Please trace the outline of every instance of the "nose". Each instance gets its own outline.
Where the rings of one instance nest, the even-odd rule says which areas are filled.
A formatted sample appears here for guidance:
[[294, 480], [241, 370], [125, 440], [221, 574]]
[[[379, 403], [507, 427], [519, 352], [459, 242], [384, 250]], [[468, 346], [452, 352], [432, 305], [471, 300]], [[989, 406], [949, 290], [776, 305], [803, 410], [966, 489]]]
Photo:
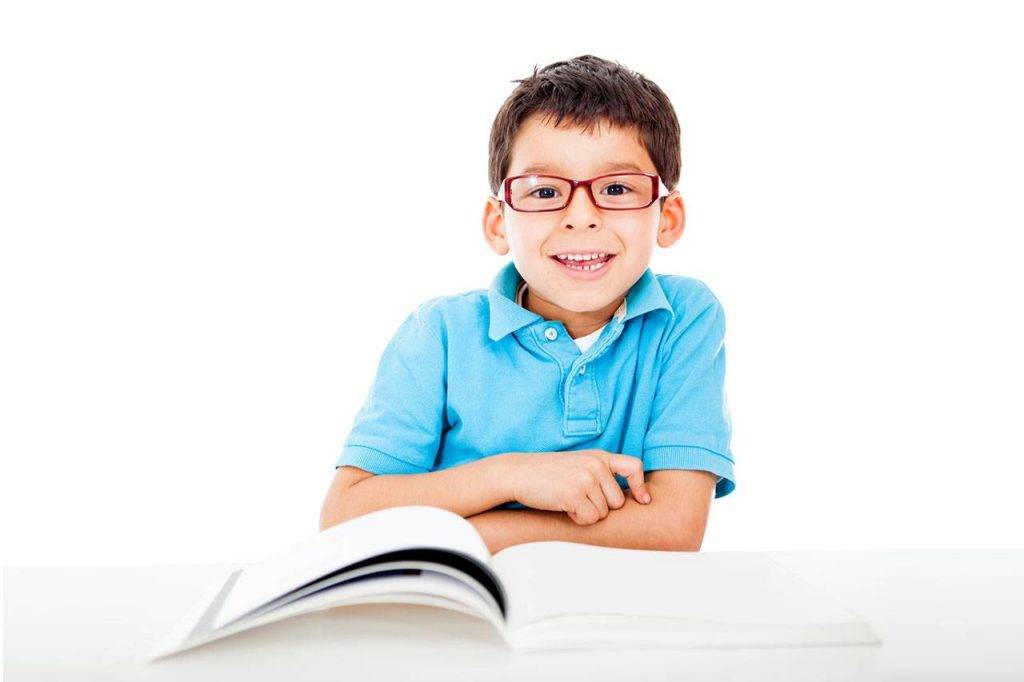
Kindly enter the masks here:
[[577, 187], [566, 209], [563, 223], [564, 227], [572, 229], [576, 227], [582, 227], [587, 226], [591, 228], [597, 227], [600, 223], [600, 214], [598, 209], [591, 200], [586, 187]]

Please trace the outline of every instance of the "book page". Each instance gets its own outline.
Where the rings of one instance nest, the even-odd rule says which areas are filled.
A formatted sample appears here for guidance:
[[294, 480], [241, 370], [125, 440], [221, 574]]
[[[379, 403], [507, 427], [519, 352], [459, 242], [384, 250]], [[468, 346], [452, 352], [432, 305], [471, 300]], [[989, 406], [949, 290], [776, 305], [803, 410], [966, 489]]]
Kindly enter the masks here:
[[425, 570], [420, 576], [390, 576], [326, 589], [263, 614], [244, 618], [219, 628], [214, 627], [198, 614], [166, 637], [150, 654], [150, 660], [167, 656], [246, 630], [307, 613], [354, 604], [383, 603], [400, 603], [430, 605], [453, 610], [487, 621], [502, 633], [503, 621], [476, 591], [469, 588], [464, 582], [449, 575]]
[[554, 617], [588, 615], [683, 619], [703, 623], [791, 625], [859, 623], [860, 619], [827, 594], [820, 592], [768, 556], [757, 552], [679, 552], [621, 549], [558, 541], [528, 543], [507, 548], [494, 555], [491, 564], [505, 585], [509, 600], [508, 622], [511, 630]]
[[382, 562], [349, 571], [310, 583], [307, 587], [293, 591], [246, 614], [245, 619], [252, 618], [328, 589], [340, 590], [357, 581], [369, 579], [378, 581], [383, 577], [400, 573], [408, 575], [427, 573], [446, 575], [464, 584], [481, 599], [489, 605], [489, 611], [497, 614], [501, 614], [501, 608], [491, 593], [483, 586], [462, 571], [443, 564], [427, 561], [406, 560]]
[[434, 548], [460, 553], [478, 562], [487, 570], [490, 554], [483, 540], [472, 524], [453, 512], [436, 507], [412, 505], [379, 510], [334, 526], [244, 569], [235, 583], [214, 620], [214, 627], [220, 627], [291, 591], [302, 587], [348, 565], [389, 552], [412, 548]]

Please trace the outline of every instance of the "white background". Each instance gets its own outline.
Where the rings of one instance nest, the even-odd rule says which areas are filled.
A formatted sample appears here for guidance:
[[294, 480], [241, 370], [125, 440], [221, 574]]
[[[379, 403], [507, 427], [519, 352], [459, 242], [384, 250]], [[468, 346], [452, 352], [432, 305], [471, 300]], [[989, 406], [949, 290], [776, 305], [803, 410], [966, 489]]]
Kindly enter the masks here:
[[317, 531], [319, 510], [339, 449], [367, 392], [383, 347], [413, 306], [433, 296], [486, 288], [505, 261], [488, 250], [481, 233], [490, 124], [502, 101], [533, 67], [587, 53], [622, 62], [657, 82], [673, 101], [683, 128], [681, 189], [689, 211], [685, 236], [668, 250], [657, 249], [652, 270], [700, 277], [718, 294], [727, 312], [727, 386], [733, 415], [737, 489], [712, 507], [704, 550], [1024, 546], [1021, 320], [1024, 159], [1021, 22], [1009, 5], [874, 3], [644, 5], [613, 2], [472, 5], [460, 10], [437, 5], [253, 3], [25, 3], [5, 3], [0, 20], [0, 370], [3, 550], [5, 563], [122, 563], [254, 561]]

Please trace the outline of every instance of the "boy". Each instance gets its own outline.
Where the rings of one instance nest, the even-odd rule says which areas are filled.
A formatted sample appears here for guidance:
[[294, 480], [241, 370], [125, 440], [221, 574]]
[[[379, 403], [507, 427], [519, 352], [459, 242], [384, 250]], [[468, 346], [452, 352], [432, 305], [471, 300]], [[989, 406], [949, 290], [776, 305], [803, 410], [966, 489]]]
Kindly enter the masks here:
[[724, 315], [721, 304], [703, 282], [686, 276], [653, 274], [648, 266], [654, 242], [666, 249], [682, 236], [685, 207], [676, 186], [680, 167], [680, 129], [670, 101], [654, 83], [616, 63], [587, 55], [550, 65], [521, 81], [497, 114], [491, 130], [489, 168], [491, 191], [483, 215], [483, 233], [492, 251], [513, 255], [489, 287], [427, 300], [407, 317], [383, 352], [373, 386], [347, 438], [321, 512], [320, 530], [380, 508], [416, 504], [446, 508], [472, 521], [492, 553], [524, 541], [559, 540], [626, 548], [697, 551], [702, 543], [711, 500], [734, 490], [730, 416], [725, 393]]

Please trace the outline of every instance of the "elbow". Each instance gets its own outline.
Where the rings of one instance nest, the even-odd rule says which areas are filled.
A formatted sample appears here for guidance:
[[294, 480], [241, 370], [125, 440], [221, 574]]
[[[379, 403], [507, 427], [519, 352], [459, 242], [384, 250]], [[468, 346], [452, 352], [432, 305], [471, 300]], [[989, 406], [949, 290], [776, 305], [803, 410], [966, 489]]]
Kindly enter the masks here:
[[682, 522], [669, 524], [665, 534], [664, 546], [668, 551], [699, 552], [703, 542], [705, 526], [698, 526], [684, 518]]
[[689, 513], [673, 514], [671, 522], [666, 524], [667, 541], [672, 551], [699, 552], [701, 548], [705, 534], [708, 517]]
[[321, 509], [319, 519], [319, 531], [322, 532], [342, 521], [337, 517], [336, 510], [330, 509], [326, 502], [325, 502]]
[[366, 512], [353, 505], [350, 492], [357, 483], [375, 475], [371, 472], [350, 466], [342, 466], [337, 468], [335, 476], [332, 481], [323, 503], [320, 511], [319, 528], [321, 532], [329, 528], [356, 517]]
[[702, 545], [700, 538], [695, 538], [689, 533], [667, 533], [656, 549], [666, 551], [689, 552], [698, 552]]
[[701, 548], [702, 543], [701, 539], [686, 538], [678, 551], [693, 552], [699, 552]]
[[361, 515], [362, 512], [355, 508], [345, 500], [343, 494], [326, 499], [320, 511], [319, 522], [319, 528], [320, 532], [347, 521]]
[[330, 509], [326, 508], [321, 511], [319, 522], [319, 528], [320, 532], [357, 517], [361, 515], [360, 513], [334, 505]]
[[327, 516], [322, 512], [319, 519], [319, 532], [322, 532], [333, 526], [337, 524], [337, 522]]
[[344, 495], [337, 494], [327, 496], [321, 507], [319, 518], [319, 531], [322, 532], [330, 528], [348, 520], [356, 515], [346, 507], [350, 506], [344, 503]]

